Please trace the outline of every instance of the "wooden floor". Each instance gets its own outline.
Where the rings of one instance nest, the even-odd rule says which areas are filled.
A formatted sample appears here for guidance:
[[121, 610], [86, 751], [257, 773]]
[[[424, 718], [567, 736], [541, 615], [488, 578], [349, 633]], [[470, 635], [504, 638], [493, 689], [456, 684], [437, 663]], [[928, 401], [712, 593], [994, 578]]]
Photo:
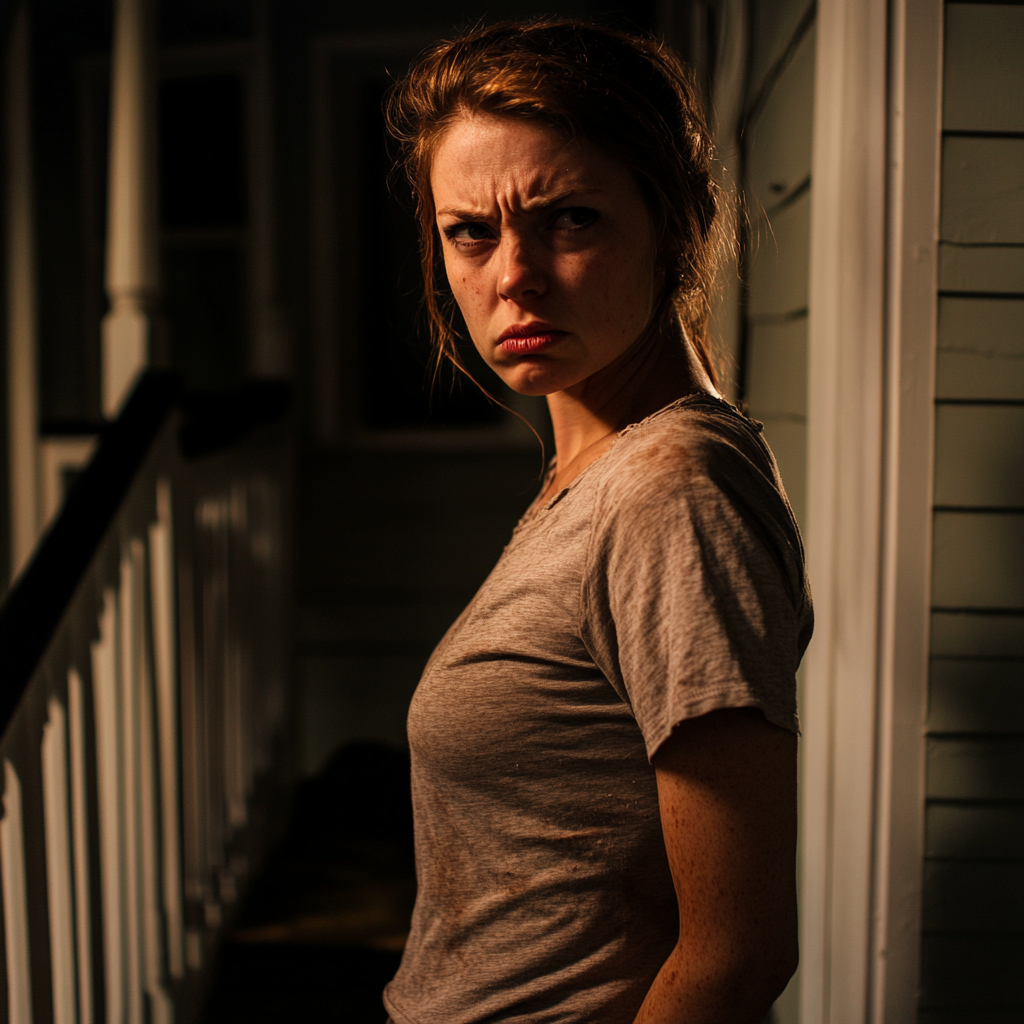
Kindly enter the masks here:
[[318, 778], [306, 783], [299, 793], [288, 835], [260, 878], [254, 882], [236, 925], [221, 951], [220, 967], [201, 1024], [258, 1024], [291, 1021], [314, 1024], [383, 1024], [386, 1018], [381, 999], [382, 990], [398, 968], [415, 894], [408, 759], [404, 753], [380, 745], [351, 744], [338, 751]]

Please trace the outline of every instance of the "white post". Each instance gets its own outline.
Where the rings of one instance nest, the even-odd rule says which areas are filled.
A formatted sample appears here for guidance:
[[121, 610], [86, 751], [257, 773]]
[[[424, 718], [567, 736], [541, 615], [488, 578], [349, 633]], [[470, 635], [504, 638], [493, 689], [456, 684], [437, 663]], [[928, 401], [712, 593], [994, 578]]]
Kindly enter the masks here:
[[887, 153], [887, 0], [824, 0], [818, 8], [810, 234], [807, 554], [816, 612], [815, 636], [808, 652], [803, 743], [801, 817], [801, 1024], [864, 1024], [869, 1019], [872, 927], [872, 868], [875, 816], [883, 480], [886, 159]]
[[21, 572], [35, 548], [39, 526], [38, 463], [38, 381], [36, 339], [36, 305], [32, 165], [30, 33], [27, 5], [22, 4], [15, 16], [6, 70], [7, 226], [7, 342], [11, 573], [12, 579]]
[[115, 417], [139, 374], [151, 360], [154, 309], [159, 286], [155, 77], [156, 68], [155, 25], [152, 0], [115, 0], [112, 64], [106, 287], [111, 307], [102, 324], [103, 347], [102, 358], [103, 409], [106, 417]]

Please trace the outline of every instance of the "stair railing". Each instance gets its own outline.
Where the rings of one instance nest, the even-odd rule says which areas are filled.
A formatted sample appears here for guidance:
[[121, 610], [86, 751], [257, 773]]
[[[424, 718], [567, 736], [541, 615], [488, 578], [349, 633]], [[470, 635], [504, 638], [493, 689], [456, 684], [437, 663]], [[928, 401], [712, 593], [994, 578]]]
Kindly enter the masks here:
[[182, 411], [174, 376], [151, 371], [143, 377], [0, 611], [0, 914], [0, 1002], [10, 1024], [186, 1024], [199, 1014], [217, 943], [250, 874], [273, 839], [292, 777], [286, 670], [285, 446], [281, 422], [244, 429], [281, 406], [273, 386]]

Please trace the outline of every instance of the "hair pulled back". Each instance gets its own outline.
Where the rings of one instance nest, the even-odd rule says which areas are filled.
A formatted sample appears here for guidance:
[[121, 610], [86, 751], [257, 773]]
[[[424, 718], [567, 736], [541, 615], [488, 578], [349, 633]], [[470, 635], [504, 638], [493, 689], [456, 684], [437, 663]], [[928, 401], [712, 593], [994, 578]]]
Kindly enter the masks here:
[[570, 138], [591, 142], [631, 170], [651, 213], [657, 235], [657, 260], [666, 280], [654, 320], [677, 336], [684, 331], [713, 382], [717, 379], [708, 333], [710, 302], [718, 255], [718, 190], [713, 177], [713, 146], [692, 75], [664, 43], [574, 20], [538, 19], [479, 28], [451, 41], [440, 42], [421, 55], [389, 91], [385, 106], [388, 130], [401, 146], [400, 161], [413, 190], [419, 223], [426, 306], [436, 358], [448, 358], [461, 369], [452, 322], [453, 298], [438, 286], [438, 247], [430, 175], [433, 156], [447, 129], [462, 116], [480, 113], [532, 121]]

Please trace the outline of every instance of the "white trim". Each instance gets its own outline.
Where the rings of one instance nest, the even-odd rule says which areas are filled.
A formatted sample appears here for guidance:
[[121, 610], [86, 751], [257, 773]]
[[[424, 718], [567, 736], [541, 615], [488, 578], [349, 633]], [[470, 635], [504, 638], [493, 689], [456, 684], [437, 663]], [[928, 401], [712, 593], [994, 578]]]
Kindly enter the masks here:
[[803, 714], [801, 919], [802, 953], [800, 1016], [802, 1024], [852, 1024], [866, 1020], [870, 979], [872, 860], [881, 522], [886, 144], [887, 0], [824, 0], [818, 12], [809, 296], [808, 563], [817, 609], [816, 635], [807, 658], [807, 692]]
[[916, 1017], [918, 1004], [925, 777], [924, 722], [927, 702], [934, 425], [934, 375], [937, 323], [936, 302], [941, 113], [943, 0], [895, 0], [892, 7], [887, 325], [886, 468], [882, 573], [874, 917], [871, 1020], [880, 1024], [901, 1024]]

